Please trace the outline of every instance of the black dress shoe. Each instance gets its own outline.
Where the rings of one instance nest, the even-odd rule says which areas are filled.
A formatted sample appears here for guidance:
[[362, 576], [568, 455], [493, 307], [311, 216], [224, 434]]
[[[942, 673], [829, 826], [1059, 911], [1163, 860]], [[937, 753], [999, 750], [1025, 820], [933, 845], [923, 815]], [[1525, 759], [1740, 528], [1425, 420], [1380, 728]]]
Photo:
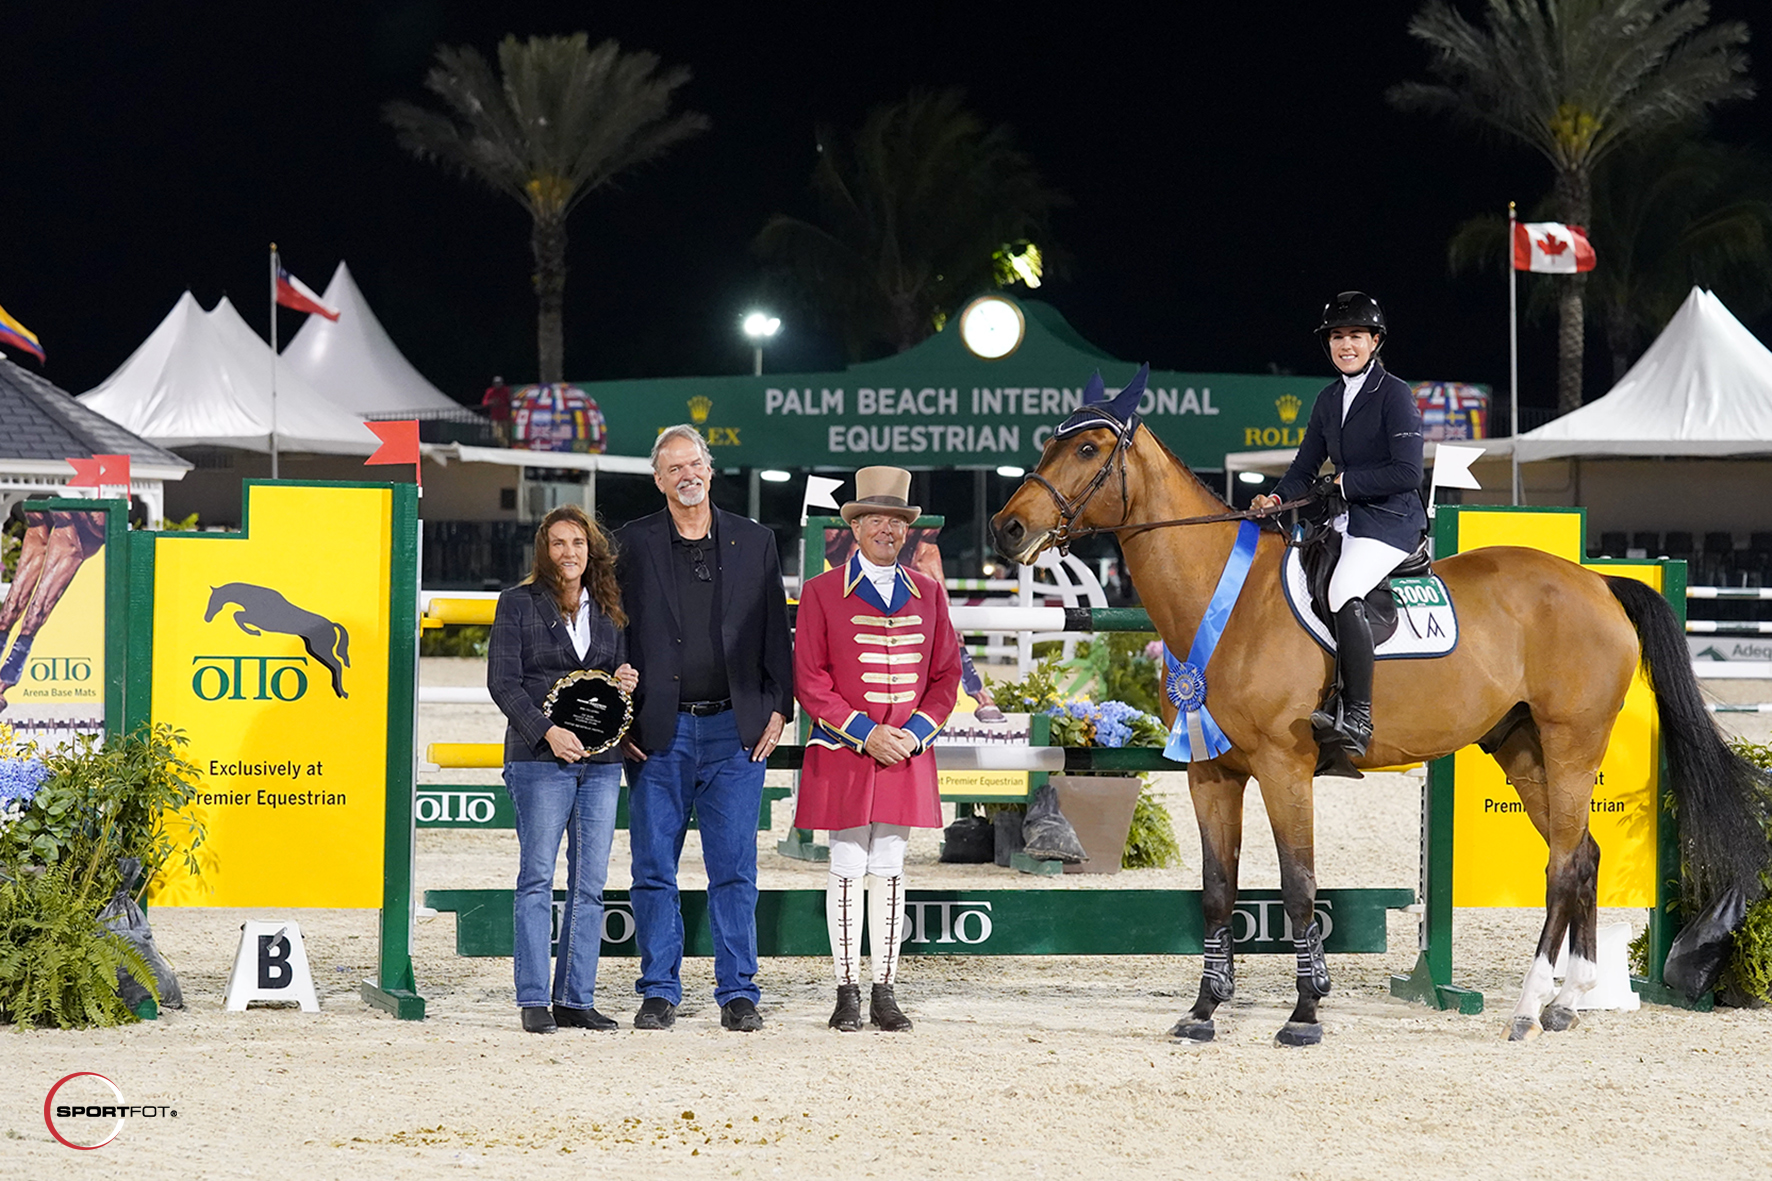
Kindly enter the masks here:
[[885, 1032], [904, 1032], [912, 1029], [912, 1022], [900, 1009], [895, 999], [893, 985], [874, 984], [872, 988], [870, 1010], [870, 1018], [873, 1024]]
[[669, 1030], [674, 1024], [677, 1006], [661, 997], [646, 997], [634, 1018], [634, 1028], [642, 1030]]
[[603, 1031], [612, 1031], [618, 1029], [618, 1022], [600, 1013], [593, 1006], [581, 1009], [556, 1004], [553, 1008], [553, 1016], [558, 1026]]
[[724, 1029], [732, 1031], [749, 1032], [760, 1031], [763, 1027], [763, 1020], [754, 1003], [747, 998], [739, 997], [729, 1002], [721, 1007], [721, 1023]]
[[851, 1032], [858, 1031], [862, 1025], [859, 1007], [859, 985], [838, 985], [836, 1006], [828, 1023], [830, 1027], [842, 1032]]
[[521, 1011], [521, 1022], [523, 1030], [528, 1033], [547, 1034], [555, 1033], [557, 1026], [555, 1020], [547, 1006], [523, 1007]]

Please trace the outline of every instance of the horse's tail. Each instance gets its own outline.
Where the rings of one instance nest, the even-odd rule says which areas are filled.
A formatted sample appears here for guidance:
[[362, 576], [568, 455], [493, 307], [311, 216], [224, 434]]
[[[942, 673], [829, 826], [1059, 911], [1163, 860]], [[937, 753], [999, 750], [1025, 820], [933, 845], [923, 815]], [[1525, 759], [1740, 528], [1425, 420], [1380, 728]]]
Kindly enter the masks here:
[[350, 667], [350, 662], [348, 651], [348, 632], [342, 625], [335, 622], [332, 626], [335, 633], [335, 642], [334, 651], [343, 666]]
[[1682, 883], [1686, 913], [1693, 916], [1726, 888], [1739, 887], [1752, 899], [1762, 892], [1758, 877], [1772, 854], [1766, 824], [1772, 793], [1772, 779], [1728, 748], [1703, 701], [1679, 620], [1662, 596], [1642, 582], [1625, 577], [1607, 577], [1608, 587], [1623, 607], [1640, 637], [1643, 661], [1657, 701], [1671, 790], [1677, 807], [1682, 848]]

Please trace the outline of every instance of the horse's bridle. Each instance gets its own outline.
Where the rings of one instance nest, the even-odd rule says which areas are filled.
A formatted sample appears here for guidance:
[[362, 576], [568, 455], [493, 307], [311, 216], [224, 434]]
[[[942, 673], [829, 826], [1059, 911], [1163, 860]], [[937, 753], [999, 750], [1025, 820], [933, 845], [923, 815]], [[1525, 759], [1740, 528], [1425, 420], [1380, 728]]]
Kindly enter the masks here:
[[[1062, 440], [1089, 429], [1109, 429], [1116, 433], [1116, 443], [1088, 483], [1073, 497], [1068, 498], [1049, 480], [1036, 470], [1028, 473], [1025, 478], [1043, 488], [1053, 501], [1060, 520], [1051, 535], [1051, 542], [1065, 555], [1074, 540], [1092, 535], [1124, 533], [1166, 527], [1269, 518], [1273, 514], [1304, 506], [1312, 502], [1308, 496], [1283, 503], [1263, 511], [1244, 510], [1151, 522], [1128, 523], [1130, 509], [1126, 455], [1142, 422], [1137, 413], [1123, 421], [1096, 408], [1086, 407], [1055, 430], [1053, 440]], [[1121, 522], [1110, 526], [1073, 528], [1073, 523], [1109, 479], [1116, 468], [1119, 472], [1122, 513]]]

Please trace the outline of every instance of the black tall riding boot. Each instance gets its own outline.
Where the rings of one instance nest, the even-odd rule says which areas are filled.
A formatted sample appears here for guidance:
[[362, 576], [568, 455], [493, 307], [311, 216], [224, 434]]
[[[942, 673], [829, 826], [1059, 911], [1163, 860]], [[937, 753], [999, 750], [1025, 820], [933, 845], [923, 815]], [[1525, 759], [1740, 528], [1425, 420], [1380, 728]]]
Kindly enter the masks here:
[[1343, 746], [1352, 758], [1366, 754], [1372, 735], [1371, 699], [1374, 662], [1374, 648], [1363, 599], [1355, 598], [1346, 603], [1336, 614], [1337, 655], [1341, 687], [1334, 707], [1313, 713], [1312, 723], [1320, 742], [1333, 741]]

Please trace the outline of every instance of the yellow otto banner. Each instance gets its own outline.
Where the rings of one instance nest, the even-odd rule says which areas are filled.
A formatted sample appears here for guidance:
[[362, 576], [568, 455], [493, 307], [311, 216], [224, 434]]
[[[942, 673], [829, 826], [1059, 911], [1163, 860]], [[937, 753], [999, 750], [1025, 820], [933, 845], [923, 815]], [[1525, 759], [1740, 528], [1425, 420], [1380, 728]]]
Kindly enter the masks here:
[[56, 745], [79, 733], [101, 733], [105, 724], [106, 646], [106, 511], [26, 510], [26, 531], [20, 547], [15, 574], [0, 610], [0, 719], [44, 746]]
[[[1603, 907], [1651, 907], [1656, 904], [1655, 865], [1659, 779], [1658, 718], [1652, 691], [1639, 670], [1617, 720], [1596, 782], [1589, 817], [1590, 829], [1601, 850], [1597, 904]], [[1529, 821], [1514, 790], [1492, 758], [1473, 745], [1455, 754], [1453, 905], [1463, 907], [1540, 907], [1544, 904], [1547, 846]], [[1458, 548], [1462, 552], [1491, 544], [1532, 547], [1579, 562], [1583, 552], [1583, 516], [1575, 511], [1522, 512], [1463, 509], [1458, 517]], [[1636, 578], [1660, 592], [1664, 588], [1660, 565], [1613, 563], [1591, 568], [1604, 575]]]
[[208, 828], [199, 880], [174, 872], [154, 896], [157, 905], [373, 908], [382, 905], [386, 787], [392, 494], [387, 489], [248, 484], [244, 534], [161, 538], [155, 548], [152, 716], [188, 732], [186, 756], [201, 771], [202, 793], [195, 805]]

